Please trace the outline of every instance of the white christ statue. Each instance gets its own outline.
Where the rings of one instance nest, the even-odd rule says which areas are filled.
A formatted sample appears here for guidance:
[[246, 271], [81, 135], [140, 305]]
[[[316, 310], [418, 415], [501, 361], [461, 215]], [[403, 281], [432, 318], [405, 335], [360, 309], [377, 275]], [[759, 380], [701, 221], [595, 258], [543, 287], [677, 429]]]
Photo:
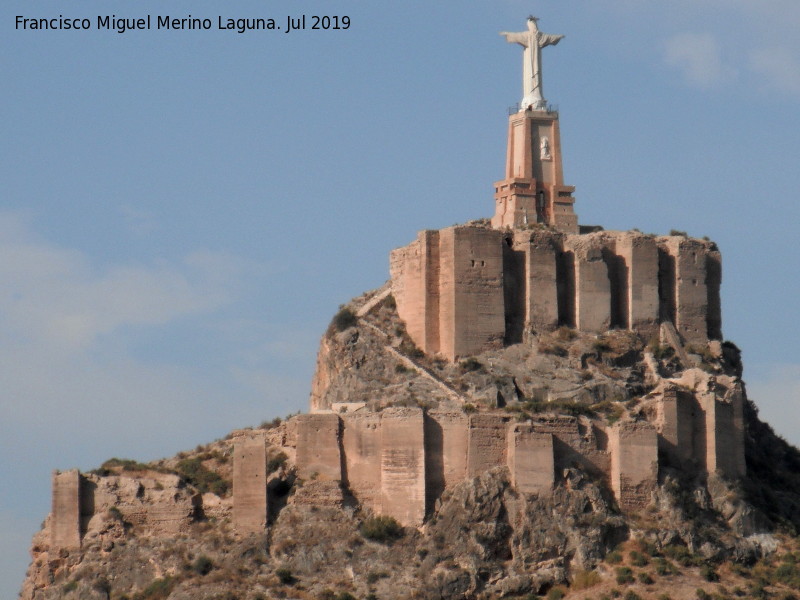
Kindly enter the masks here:
[[547, 105], [542, 93], [542, 85], [541, 74], [542, 66], [540, 49], [546, 46], [557, 44], [565, 35], [543, 34], [538, 29], [538, 18], [530, 16], [527, 21], [528, 31], [516, 33], [508, 32], [500, 32], [509, 43], [517, 43], [524, 47], [523, 62], [523, 98], [521, 104], [521, 111], [531, 107], [536, 110], [545, 110]]

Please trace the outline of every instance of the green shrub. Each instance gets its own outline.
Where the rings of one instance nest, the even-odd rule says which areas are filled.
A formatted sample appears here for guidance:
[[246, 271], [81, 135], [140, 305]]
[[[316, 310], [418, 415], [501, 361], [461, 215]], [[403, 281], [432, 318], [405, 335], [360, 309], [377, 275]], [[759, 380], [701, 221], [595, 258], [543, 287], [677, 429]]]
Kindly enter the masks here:
[[180, 460], [176, 466], [176, 470], [185, 480], [196, 488], [201, 494], [211, 492], [219, 496], [225, 495], [230, 484], [217, 473], [209, 470], [203, 465], [201, 458], [192, 458]]
[[131, 471], [146, 470], [151, 469], [149, 465], [128, 459], [120, 459], [115, 457], [104, 462], [101, 466], [102, 469], [111, 470], [109, 469], [121, 467], [125, 471]]
[[633, 591], [631, 590], [630, 590], [626, 592], [624, 596], [624, 600], [641, 600], [641, 597]]
[[616, 567], [616, 583], [620, 585], [634, 582], [634, 578], [632, 570], [628, 567]]
[[331, 325], [336, 331], [341, 332], [357, 324], [357, 315], [350, 309], [346, 307], [342, 307], [333, 318]]
[[63, 594], [64, 593], [69, 593], [76, 590], [78, 585], [77, 581], [70, 581], [62, 587]]
[[175, 584], [175, 582], [172, 577], [166, 575], [166, 577], [154, 580], [143, 590], [135, 595], [134, 594], [133, 600], [166, 600], [172, 591]]
[[389, 543], [400, 538], [403, 534], [403, 530], [400, 524], [393, 518], [389, 516], [377, 516], [366, 519], [360, 526], [359, 531], [364, 538], [374, 541], [384, 543]]
[[270, 458], [267, 463], [267, 472], [272, 473], [276, 471], [282, 467], [286, 462], [288, 460], [288, 456], [283, 452], [279, 452], [278, 454]]
[[552, 587], [548, 592], [547, 596], [547, 600], [561, 600], [566, 594], [564, 589], [560, 587]]
[[195, 561], [192, 565], [192, 569], [197, 573], [203, 576], [207, 575], [214, 567], [212, 560], [206, 555], [200, 555]]
[[701, 588], [697, 588], [696, 591], [696, 597], [700, 600], [710, 600], [711, 596], [711, 595]]
[[711, 582], [715, 582], [719, 581], [719, 576], [712, 565], [706, 564], [701, 567], [700, 574], [706, 581]]
[[370, 571], [367, 575], [366, 579], [368, 584], [373, 584], [382, 578], [387, 578], [389, 577], [388, 573], [382, 572]]
[[608, 342], [600, 339], [597, 339], [592, 342], [592, 350], [597, 354], [602, 354], [610, 351], [611, 347]]
[[606, 555], [605, 560], [610, 564], [619, 564], [622, 562], [623, 558], [620, 552], [616, 551], [612, 551]]
[[478, 411], [477, 407], [474, 404], [470, 403], [465, 403], [463, 406], [463, 410], [465, 414], [470, 414], [474, 413]]
[[665, 576], [673, 574], [677, 571], [676, 570], [673, 564], [663, 558], [657, 558], [654, 562], [656, 574], [660, 576]]
[[629, 553], [630, 560], [632, 565], [640, 567], [645, 566], [650, 563], [646, 556], [639, 552], [634, 550]]
[[478, 371], [483, 369], [483, 364], [474, 357], [470, 357], [463, 361], [458, 365], [462, 373], [473, 372]]
[[296, 581], [290, 569], [282, 567], [275, 570], [275, 574], [281, 583], [285, 585], [290, 585]]
[[652, 578], [648, 573], [644, 572], [639, 572], [637, 575], [637, 579], [642, 583], [646, 585], [649, 585], [655, 582]]
[[601, 578], [597, 571], [592, 570], [590, 571], [586, 570], [577, 572], [573, 578], [572, 587], [577, 590], [589, 588], [594, 586], [601, 582]]
[[577, 332], [572, 328], [565, 326], [560, 326], [555, 332], [555, 337], [562, 341], [571, 341], [577, 338], [578, 336]]
[[685, 546], [677, 545], [669, 545], [664, 548], [665, 555], [674, 560], [684, 567], [689, 566], [696, 566], [699, 562]]

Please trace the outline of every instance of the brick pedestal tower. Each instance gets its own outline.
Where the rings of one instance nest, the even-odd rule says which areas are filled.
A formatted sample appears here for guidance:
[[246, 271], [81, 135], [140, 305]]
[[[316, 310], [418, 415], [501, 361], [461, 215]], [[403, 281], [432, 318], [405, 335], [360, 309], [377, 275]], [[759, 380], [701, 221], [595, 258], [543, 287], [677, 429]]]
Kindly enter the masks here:
[[578, 233], [577, 216], [574, 212], [574, 186], [564, 186], [558, 113], [545, 110], [534, 110], [530, 108], [511, 115], [509, 121], [507, 155], [505, 179], [495, 183], [495, 214], [492, 220], [492, 226], [497, 229], [508, 227], [517, 228], [528, 224], [541, 223], [567, 233]]

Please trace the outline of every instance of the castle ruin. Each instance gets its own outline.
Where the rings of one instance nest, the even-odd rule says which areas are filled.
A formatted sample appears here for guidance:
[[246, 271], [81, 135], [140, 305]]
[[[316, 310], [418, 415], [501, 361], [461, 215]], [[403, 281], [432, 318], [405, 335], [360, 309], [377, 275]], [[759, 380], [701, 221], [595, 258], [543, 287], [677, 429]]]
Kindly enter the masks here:
[[[113, 506], [127, 518], [168, 531], [180, 531], [199, 513], [229, 515], [239, 534], [264, 532], [271, 517], [268, 457], [283, 452], [304, 484], [294, 497], [297, 503], [341, 506], [351, 496], [365, 509], [393, 517], [405, 526], [421, 526], [448, 490], [491, 469], [507, 469], [510, 483], [522, 494], [550, 495], [569, 469], [578, 468], [605, 482], [623, 511], [646, 507], [665, 467], [689, 469], [735, 478], [745, 475], [743, 389], [737, 376], [691, 368], [686, 347], [714, 347], [721, 356], [720, 254], [714, 243], [681, 235], [659, 236], [581, 228], [574, 210], [574, 187], [564, 184], [558, 114], [541, 97], [540, 49], [561, 39], [538, 32], [534, 21], [527, 33], [503, 35], [526, 48], [522, 108], [509, 118], [505, 178], [495, 184], [495, 213], [490, 222], [421, 231], [413, 242], [390, 253], [391, 287], [360, 308], [359, 317], [391, 293], [408, 335], [422, 353], [451, 361], [521, 344], [563, 326], [589, 335], [625, 329], [647, 340], [653, 338], [674, 348], [684, 366], [679, 377], [661, 377], [653, 356], [645, 353], [652, 381], [648, 395], [638, 399], [641, 418], [606, 419], [546, 412], [525, 420], [496, 406], [484, 411], [467, 406], [454, 391], [450, 402], [435, 406], [391, 406], [369, 411], [366, 398], [339, 407], [312, 402], [312, 412], [294, 417], [273, 431], [241, 431], [233, 435], [233, 494], [229, 501], [182, 492], [174, 475], [148, 474], [133, 489], [122, 481], [70, 471], [53, 475], [53, 508], [50, 519], [51, 546], [78, 549], [93, 517]], [[386, 353], [424, 371], [413, 359], [386, 343]], [[149, 494], [154, 503], [144, 504], [140, 497]]]

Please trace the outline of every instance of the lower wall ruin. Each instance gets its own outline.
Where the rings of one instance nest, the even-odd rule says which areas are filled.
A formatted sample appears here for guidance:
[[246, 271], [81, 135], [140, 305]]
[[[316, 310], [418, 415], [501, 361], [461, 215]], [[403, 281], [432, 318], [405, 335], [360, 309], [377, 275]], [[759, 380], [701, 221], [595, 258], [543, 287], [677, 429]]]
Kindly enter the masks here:
[[81, 476], [77, 469], [64, 472], [54, 472], [52, 476], [52, 505], [50, 529], [51, 535], [51, 545], [56, 548], [77, 549], [81, 547]]
[[512, 484], [518, 492], [526, 494], [550, 495], [555, 481], [553, 434], [538, 432], [532, 424], [517, 424], [512, 426], [508, 432], [507, 449], [508, 465]]
[[649, 422], [623, 422], [612, 428], [609, 438], [611, 453], [611, 486], [621, 507], [630, 509], [643, 508], [651, 501], [651, 495], [657, 485], [658, 469], [658, 442], [655, 428]]
[[645, 508], [658, 481], [659, 450], [668, 465], [717, 471], [730, 478], [745, 474], [741, 383], [731, 378], [713, 377], [696, 369], [678, 383], [669, 383], [662, 396], [654, 398], [654, 425], [647, 421], [623, 421], [610, 428], [603, 420], [544, 413], [522, 423], [507, 412], [465, 414], [461, 411], [392, 407], [379, 412], [319, 413], [296, 416], [283, 426], [288, 435], [269, 435], [262, 431], [238, 431], [233, 438], [233, 494], [231, 499], [200, 497], [176, 475], [151, 471], [114, 475], [81, 475], [76, 471], [53, 474], [53, 508], [49, 523], [52, 547], [68, 549], [80, 548], [82, 532], [97, 531], [113, 507], [123, 521], [156, 533], [172, 535], [184, 531], [207, 507], [213, 511], [221, 501], [232, 507], [233, 525], [239, 534], [259, 533], [266, 527], [269, 495], [266, 456], [283, 450], [294, 454], [298, 477], [305, 481], [296, 494], [295, 504], [341, 506], [350, 494], [368, 511], [392, 516], [405, 526], [420, 526], [446, 491], [462, 482], [494, 469], [507, 469], [512, 485], [522, 494], [549, 495], [569, 470], [578, 468], [609, 484], [623, 510]]
[[425, 474], [426, 460], [423, 417], [423, 410], [416, 408], [388, 408], [383, 411], [381, 421], [381, 513], [391, 515], [404, 525], [411, 526], [422, 526], [426, 513], [426, 503]]
[[234, 438], [233, 467], [233, 524], [237, 531], [244, 533], [254, 533], [265, 530], [267, 520], [267, 483], [266, 440], [263, 432], [255, 431], [248, 431]]

